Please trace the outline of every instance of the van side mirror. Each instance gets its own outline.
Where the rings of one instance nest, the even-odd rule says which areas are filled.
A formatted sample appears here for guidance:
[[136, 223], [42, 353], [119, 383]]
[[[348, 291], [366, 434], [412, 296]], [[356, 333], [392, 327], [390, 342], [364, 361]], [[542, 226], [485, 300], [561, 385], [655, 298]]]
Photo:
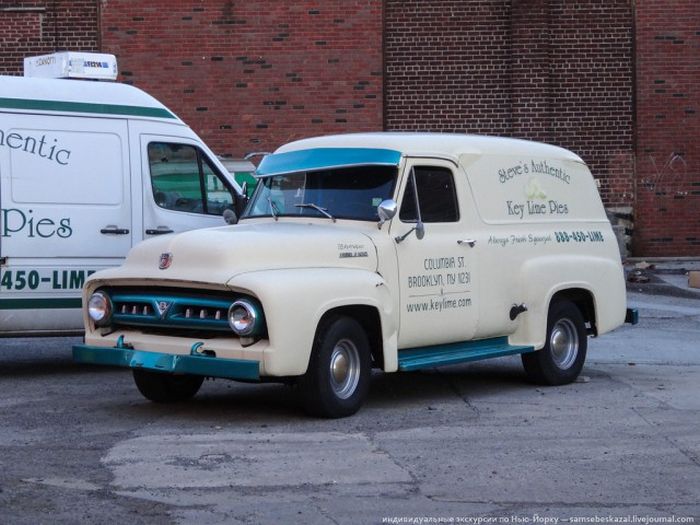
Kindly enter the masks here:
[[248, 182], [246, 181], [244, 181], [241, 187], [241, 194], [242, 196], [247, 198]]
[[238, 219], [235, 212], [229, 208], [228, 208], [224, 210], [223, 214], [223, 218], [227, 225], [228, 224], [236, 224]]
[[378, 228], [381, 229], [382, 225], [389, 220], [391, 220], [396, 214], [398, 206], [396, 202], [392, 199], [386, 199], [381, 202], [378, 207], [377, 211], [379, 218]]

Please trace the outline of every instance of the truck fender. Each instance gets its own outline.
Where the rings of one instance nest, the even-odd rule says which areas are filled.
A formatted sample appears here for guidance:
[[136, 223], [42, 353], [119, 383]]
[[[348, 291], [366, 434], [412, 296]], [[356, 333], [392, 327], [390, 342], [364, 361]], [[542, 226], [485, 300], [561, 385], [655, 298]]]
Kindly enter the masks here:
[[367, 306], [376, 309], [380, 319], [383, 348], [384, 369], [397, 370], [397, 326], [395, 321], [394, 301], [383, 279], [379, 274], [363, 269], [339, 268], [309, 268], [254, 271], [236, 275], [228, 281], [227, 286], [233, 290], [253, 295], [259, 300], [263, 308], [268, 330], [269, 344], [264, 353], [262, 373], [269, 376], [296, 376], [305, 374], [308, 365], [317, 328], [323, 316], [334, 309], [350, 306]]
[[557, 255], [534, 258], [527, 261], [522, 265], [519, 278], [524, 303], [528, 309], [521, 317], [520, 325], [510, 337], [511, 344], [533, 345], [537, 350], [544, 346], [546, 337], [548, 312], [552, 300], [557, 293], [564, 293], [568, 290], [585, 290], [592, 296], [597, 333], [601, 334], [611, 330], [623, 323], [625, 315], [625, 285], [619, 263], [608, 259], [576, 255], [567, 256]]

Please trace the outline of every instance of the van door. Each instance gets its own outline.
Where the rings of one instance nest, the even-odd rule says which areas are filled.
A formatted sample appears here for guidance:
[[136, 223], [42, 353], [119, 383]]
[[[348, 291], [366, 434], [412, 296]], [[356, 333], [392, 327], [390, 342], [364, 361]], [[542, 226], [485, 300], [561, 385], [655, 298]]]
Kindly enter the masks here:
[[236, 213], [236, 193], [214, 162], [195, 140], [170, 136], [142, 134], [140, 138], [143, 181], [143, 238], [150, 238], [157, 235], [194, 229], [224, 225], [223, 213], [226, 209]]
[[127, 124], [125, 119], [0, 113], [0, 245], [2, 249], [0, 265], [0, 334], [55, 333], [82, 329], [80, 291], [87, 277], [98, 270], [119, 264], [132, 245], [132, 234]]
[[391, 234], [394, 238], [403, 236], [416, 226], [417, 213], [411, 172], [415, 173], [420, 212], [425, 230], [424, 238], [418, 239], [414, 231], [395, 244], [400, 278], [400, 310], [399, 349], [470, 340], [476, 332], [478, 317], [475, 282], [476, 260], [474, 247], [469, 236], [469, 218], [460, 212], [460, 200], [466, 199], [466, 177], [455, 177], [455, 166], [447, 161], [421, 159], [407, 161], [399, 195], [399, 214], [392, 222]]
[[6, 174], [2, 179], [2, 223], [0, 227], [4, 254], [14, 258], [59, 257], [82, 258], [115, 258], [125, 256], [132, 244], [131, 227], [129, 164], [126, 120], [121, 119], [5, 114], [0, 116], [0, 127], [3, 137], [0, 153]]

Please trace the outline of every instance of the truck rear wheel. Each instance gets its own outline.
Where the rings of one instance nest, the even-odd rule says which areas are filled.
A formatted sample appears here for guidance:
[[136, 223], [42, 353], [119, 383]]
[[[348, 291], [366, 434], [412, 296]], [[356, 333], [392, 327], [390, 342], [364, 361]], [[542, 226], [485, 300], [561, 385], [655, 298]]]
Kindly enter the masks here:
[[151, 401], [159, 403], [169, 403], [183, 401], [190, 399], [198, 392], [203, 382], [204, 377], [191, 375], [175, 375], [150, 371], [151, 370], [133, 369], [133, 374], [134, 380], [138, 389], [142, 395]]
[[586, 355], [587, 347], [587, 336], [584, 319], [576, 304], [563, 300], [551, 304], [548, 317], [547, 338], [544, 348], [538, 351], [522, 354], [522, 360], [526, 373], [530, 380], [536, 383], [546, 385], [559, 385], [571, 383], [576, 379], [582, 370]]
[[306, 374], [300, 380], [301, 393], [305, 411], [311, 415], [330, 418], [346, 417], [357, 412], [365, 400], [369, 389], [371, 362], [369, 341], [363, 327], [355, 320], [349, 317], [337, 317], [324, 323], [318, 332]]

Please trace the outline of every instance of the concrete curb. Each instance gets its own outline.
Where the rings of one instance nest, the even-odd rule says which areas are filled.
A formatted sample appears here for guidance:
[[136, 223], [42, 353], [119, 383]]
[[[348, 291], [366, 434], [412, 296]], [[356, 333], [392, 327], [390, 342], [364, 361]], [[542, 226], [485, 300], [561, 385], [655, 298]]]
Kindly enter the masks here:
[[[628, 291], [650, 294], [692, 299], [700, 299], [700, 289], [690, 288], [688, 284], [687, 275], [689, 271], [700, 270], [700, 259], [694, 258], [629, 258], [624, 261], [625, 277]], [[633, 273], [646, 282], [629, 281]], [[650, 266], [645, 268], [642, 263], [646, 263]]]

